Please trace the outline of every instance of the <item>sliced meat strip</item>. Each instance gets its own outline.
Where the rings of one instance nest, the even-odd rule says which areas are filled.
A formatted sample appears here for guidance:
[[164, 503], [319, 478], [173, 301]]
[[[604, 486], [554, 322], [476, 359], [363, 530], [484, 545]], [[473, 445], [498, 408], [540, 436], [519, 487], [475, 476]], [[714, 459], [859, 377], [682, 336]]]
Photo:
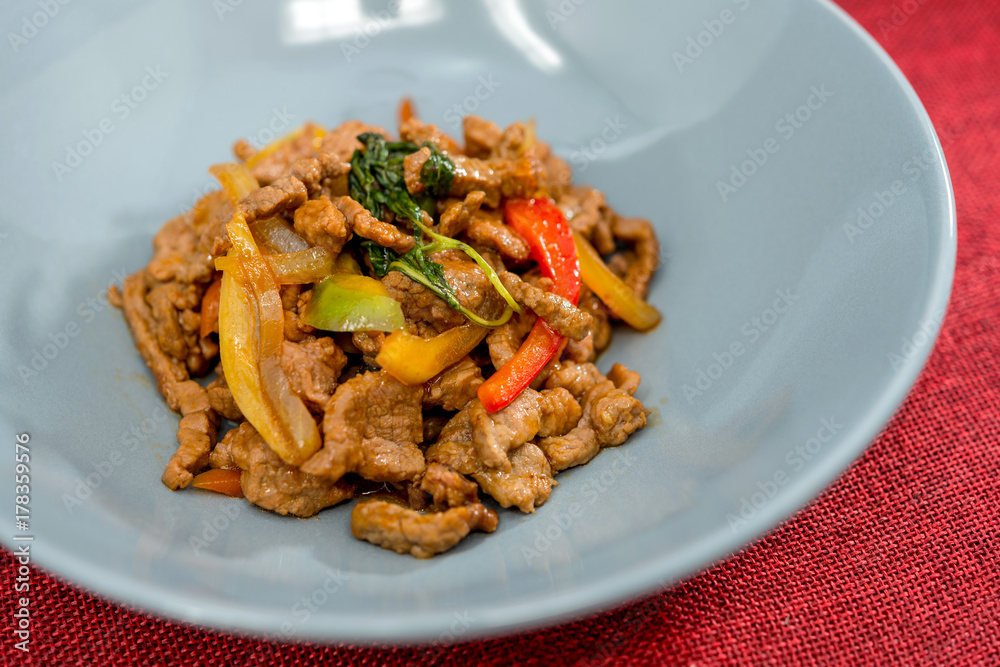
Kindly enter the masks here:
[[[149, 305], [146, 301], [148, 290], [148, 273], [144, 270], [127, 277], [123, 284], [122, 294], [125, 317], [133, 333], [136, 345], [156, 379], [159, 392], [167, 397], [167, 387], [174, 383], [187, 380], [189, 376], [186, 365], [173, 358], [161, 349], [157, 338], [156, 323]], [[177, 410], [179, 406], [176, 401], [168, 403], [172, 409]]]
[[425, 470], [425, 461], [423, 453], [413, 442], [398, 442], [379, 437], [363, 439], [361, 449], [362, 459], [353, 471], [370, 481], [381, 482], [401, 482], [415, 479]]
[[421, 172], [423, 167], [432, 154], [429, 148], [424, 147], [419, 150], [406, 156], [403, 161], [404, 171], [404, 182], [408, 191], [412, 194], [418, 194], [425, 190], [421, 177]]
[[463, 132], [465, 147], [465, 154], [471, 157], [482, 158], [488, 157], [500, 141], [503, 132], [499, 126], [492, 122], [473, 115], [468, 115], [463, 118]]
[[433, 143], [439, 150], [452, 156], [462, 153], [461, 147], [449, 136], [434, 125], [424, 123], [414, 116], [400, 125], [400, 136], [402, 140], [421, 145], [426, 141]]
[[554, 370], [545, 383], [545, 388], [552, 389], [561, 387], [567, 389], [572, 396], [579, 401], [583, 398], [587, 391], [597, 384], [606, 380], [594, 364], [590, 363], [577, 364], [572, 362], [564, 361]]
[[505, 256], [521, 261], [528, 259], [530, 252], [530, 248], [527, 242], [512, 228], [503, 222], [499, 213], [482, 211], [472, 216], [464, 232], [469, 240], [475, 244], [493, 249]]
[[566, 162], [554, 154], [550, 154], [545, 161], [545, 169], [548, 177], [546, 185], [550, 196], [558, 201], [568, 192], [572, 185], [572, 170]]
[[346, 194], [347, 177], [351, 169], [350, 163], [341, 159], [332, 153], [320, 153], [313, 157], [300, 159], [291, 166], [290, 175], [301, 181], [312, 199], [316, 197], [325, 189], [335, 188], [344, 190], [341, 194]]
[[549, 462], [540, 448], [529, 441], [510, 454], [511, 470], [490, 469], [475, 473], [473, 477], [479, 484], [483, 491], [492, 497], [504, 508], [514, 506], [526, 513], [532, 513], [550, 498], [552, 486], [556, 485]]
[[382, 500], [361, 501], [354, 507], [351, 517], [351, 528], [354, 536], [400, 554], [409, 554], [418, 558], [428, 558], [451, 549], [474, 530], [493, 532], [498, 524], [498, 516], [494, 511], [478, 503], [453, 508], [440, 512], [422, 513]]
[[464, 200], [446, 200], [451, 202], [440, 215], [438, 232], [445, 236], [454, 237], [466, 229], [473, 217], [479, 210], [486, 194], [481, 191], [475, 190], [466, 195]]
[[567, 345], [563, 354], [563, 359], [579, 363], [591, 362], [595, 360], [597, 355], [594, 346], [594, 337], [592, 332], [579, 341], [570, 340]]
[[343, 213], [333, 206], [332, 202], [327, 197], [320, 197], [306, 202], [294, 211], [294, 228], [310, 245], [323, 247], [336, 257], [351, 238], [352, 234]]
[[539, 392], [539, 404], [540, 424], [538, 432], [538, 437], [546, 437], [564, 435], [577, 425], [582, 415], [581, 406], [569, 391], [561, 386], [553, 389], [546, 389]]
[[603, 193], [589, 186], [578, 186], [572, 188], [559, 199], [558, 203], [571, 227], [590, 241], [601, 255], [608, 255], [616, 249], [611, 223], [612, 214], [608, 210]]
[[578, 307], [591, 315], [591, 331], [593, 347], [596, 353], [603, 351], [610, 344], [612, 333], [609, 313], [598, 297], [585, 285], [581, 283], [580, 297]]
[[309, 475], [282, 461], [249, 422], [244, 422], [226, 434], [220, 446], [224, 451], [228, 449], [232, 461], [241, 471], [241, 487], [247, 500], [256, 506], [282, 514], [309, 518], [326, 507], [333, 506], [353, 496], [353, 486], [343, 481], [332, 481], [326, 478]]
[[234, 143], [232, 150], [235, 157], [242, 162], [247, 162], [255, 156], [259, 151], [254, 147], [245, 139], [241, 138]]
[[529, 310], [520, 315], [516, 314], [505, 324], [490, 331], [486, 339], [492, 364], [497, 371], [510, 360], [517, 351], [532, 328], [538, 316]]
[[476, 397], [477, 390], [484, 382], [481, 369], [468, 356], [446, 369], [426, 383], [424, 387], [423, 405], [427, 407], [440, 406], [446, 410], [455, 411], [460, 410]]
[[452, 155], [452, 160], [455, 166], [455, 175], [449, 193], [451, 197], [463, 198], [471, 192], [478, 190], [484, 193], [484, 204], [491, 208], [496, 208], [500, 204], [503, 182], [503, 172], [493, 167], [505, 168], [506, 162], [499, 165], [484, 160], [458, 155]]
[[[506, 304], [502, 297], [498, 294], [481, 268], [463, 254], [449, 251], [432, 254], [431, 259], [442, 266], [445, 279], [453, 290], [457, 299], [465, 308], [486, 319], [494, 319], [501, 315]], [[444, 301], [424, 287], [398, 271], [391, 271], [382, 280], [383, 284], [394, 299], [400, 302], [404, 314], [408, 320], [427, 323], [432, 333], [439, 333], [465, 323], [465, 316], [453, 309]]]
[[363, 148], [362, 143], [356, 139], [359, 135], [370, 132], [385, 135], [385, 130], [378, 126], [369, 125], [356, 120], [346, 122], [329, 132], [323, 137], [319, 152], [332, 154], [338, 160], [344, 162], [350, 162], [355, 150]]
[[398, 302], [408, 322], [420, 323], [416, 332], [420, 335], [434, 335], [464, 323], [467, 319], [422, 285], [398, 271], [391, 271], [381, 279], [390, 296]]
[[615, 377], [623, 384], [618, 388], [613, 381], [607, 380], [597, 383], [587, 390], [582, 402], [583, 414], [578, 425], [563, 436], [541, 438], [538, 443], [554, 470], [558, 471], [589, 462], [604, 447], [621, 445], [633, 431], [645, 426], [648, 412], [639, 400], [630, 395], [628, 389], [638, 387], [637, 375], [622, 367], [614, 372]]
[[500, 274], [501, 282], [515, 300], [519, 303], [529, 308], [561, 334], [575, 340], [580, 340], [588, 335], [591, 321], [590, 314], [578, 308], [565, 298], [544, 290], [525, 282], [514, 273], [505, 271]]
[[296, 209], [307, 200], [308, 194], [302, 182], [293, 177], [285, 177], [274, 181], [272, 184], [253, 191], [239, 203], [238, 209], [243, 215], [247, 223], [260, 219], [264, 219]]
[[492, 413], [487, 413], [478, 399], [470, 403], [470, 419], [473, 431], [473, 444], [478, 460], [487, 468], [496, 468], [508, 472], [512, 469], [508, 453], [534, 438], [538, 433], [541, 423], [538, 392], [528, 388], [521, 392], [512, 402], [502, 409]]
[[630, 395], [634, 395], [640, 383], [641, 377], [639, 373], [631, 370], [619, 363], [615, 363], [609, 371], [607, 377], [615, 386]]
[[335, 390], [338, 377], [347, 363], [347, 357], [330, 337], [322, 337], [300, 343], [283, 341], [281, 366], [287, 376], [293, 392], [301, 398], [309, 410], [314, 413], [322, 413]]
[[651, 223], [647, 219], [637, 218], [626, 218], [615, 216], [613, 227], [614, 236], [618, 239], [632, 244], [635, 257], [628, 267], [624, 280], [637, 296], [644, 299], [648, 291], [649, 284], [658, 266], [660, 249], [656, 235]]
[[[312, 156], [316, 151], [314, 140], [318, 126], [310, 121], [303, 125], [303, 131], [289, 141], [281, 143], [274, 151], [260, 159], [250, 170], [260, 185], [267, 186], [288, 175], [289, 167], [298, 160]], [[233, 148], [238, 158], [249, 153], [245, 146], [239, 144]], [[248, 159], [258, 153], [255, 149]]]
[[178, 429], [178, 447], [168, 462], [161, 479], [165, 486], [173, 490], [187, 487], [191, 482], [195, 474], [205, 469], [209, 463], [209, 456], [216, 441], [219, 419], [217, 414], [210, 406], [208, 392], [195, 381], [190, 380], [169, 385], [169, 394], [176, 402], [182, 415]]
[[352, 333], [351, 338], [352, 343], [363, 356], [364, 362], [369, 366], [374, 367], [378, 366], [376, 359], [381, 349], [385, 339], [385, 333], [377, 331], [357, 331]]
[[[183, 284], [210, 283], [214, 275], [214, 267], [211, 260], [200, 246], [201, 231], [193, 226], [196, 216], [190, 213], [174, 218], [163, 226], [153, 239], [153, 256], [147, 268], [150, 275], [160, 282], [177, 282]], [[203, 218], [209, 217], [207, 212]]]
[[384, 481], [403, 481], [419, 474], [423, 469], [422, 454], [415, 444], [422, 441], [422, 387], [408, 387], [382, 370], [359, 375], [339, 385], [326, 407], [322, 426], [324, 446], [301, 466], [303, 472], [336, 480], [349, 472], [360, 472], [368, 478]]
[[425, 455], [428, 461], [443, 464], [462, 474], [472, 476], [484, 491], [505, 507], [516, 506], [524, 512], [532, 512], [549, 498], [552, 487], [555, 483], [550, 465], [541, 450], [534, 443], [526, 442], [509, 453], [509, 469], [489, 467], [479, 458], [477, 448], [474, 443], [475, 431], [473, 420], [478, 399], [454, 416], [442, 431], [437, 442], [428, 449]]
[[238, 407], [226, 381], [221, 364], [216, 367], [217, 377], [206, 386], [210, 406], [224, 418], [234, 421], [240, 421], [244, 419], [243, 415]]
[[429, 463], [418, 487], [420, 491], [431, 495], [433, 506], [437, 509], [443, 509], [473, 504], [478, 502], [478, 486], [456, 471], [449, 467], [438, 463]]
[[404, 254], [415, 247], [416, 243], [413, 237], [401, 231], [392, 225], [377, 219], [357, 201], [348, 196], [343, 196], [332, 199], [333, 205], [345, 216], [349, 228], [355, 233], [365, 238], [375, 241], [381, 245], [392, 249], [400, 254]]

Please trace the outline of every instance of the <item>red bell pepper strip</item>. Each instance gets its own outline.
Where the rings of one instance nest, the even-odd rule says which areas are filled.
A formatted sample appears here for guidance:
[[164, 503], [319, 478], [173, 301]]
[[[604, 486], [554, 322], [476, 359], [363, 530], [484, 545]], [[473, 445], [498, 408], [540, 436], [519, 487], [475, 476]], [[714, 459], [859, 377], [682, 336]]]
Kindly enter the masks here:
[[[514, 199], [507, 202], [505, 208], [505, 221], [529, 243], [533, 259], [538, 262], [543, 274], [553, 280], [553, 293], [565, 298], [574, 304], [578, 303], [580, 288], [580, 267], [571, 230], [559, 208], [546, 199]], [[559, 350], [565, 338], [539, 318], [515, 355], [480, 387], [477, 394], [488, 413], [500, 410], [513, 401], [535, 378]]]
[[196, 475], [191, 483], [193, 487], [216, 492], [232, 497], [239, 498], [244, 497], [241, 485], [241, 471], [234, 469], [211, 469]]

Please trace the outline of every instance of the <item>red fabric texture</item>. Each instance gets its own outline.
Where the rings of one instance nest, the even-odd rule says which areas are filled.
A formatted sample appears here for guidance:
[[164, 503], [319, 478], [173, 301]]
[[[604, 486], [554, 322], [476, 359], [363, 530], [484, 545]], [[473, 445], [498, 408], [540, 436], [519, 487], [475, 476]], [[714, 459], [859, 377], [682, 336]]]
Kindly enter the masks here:
[[540, 631], [435, 650], [274, 644], [213, 633], [163, 621], [110, 604], [38, 571], [33, 576], [34, 622], [30, 655], [14, 651], [10, 628], [15, 565], [7, 551], [0, 558], [0, 592], [4, 627], [0, 664], [51, 665], [416, 665], [431, 657], [436, 664], [625, 664], [648, 665], [783, 664], [1000, 664], [1000, 579], [998, 575], [1000, 474], [996, 448], [1000, 440], [1000, 264], [995, 167], [1000, 167], [1000, 4], [978, 0], [841, 0], [841, 5], [874, 35], [901, 67], [924, 102], [944, 144], [956, 192], [959, 222], [959, 249], [953, 296], [937, 347], [913, 392], [878, 440], [829, 490], [763, 539], [691, 580], [637, 603], [586, 620]]

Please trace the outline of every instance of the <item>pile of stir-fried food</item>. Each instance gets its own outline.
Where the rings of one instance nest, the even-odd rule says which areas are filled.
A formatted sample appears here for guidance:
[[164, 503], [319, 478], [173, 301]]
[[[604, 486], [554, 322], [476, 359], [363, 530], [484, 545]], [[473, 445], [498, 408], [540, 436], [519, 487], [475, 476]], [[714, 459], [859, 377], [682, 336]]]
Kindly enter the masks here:
[[[210, 167], [223, 189], [204, 196], [192, 210], [166, 223], [155, 237], [152, 262], [112, 292], [167, 403], [180, 414], [177, 449], [161, 478], [170, 490], [193, 486], [245, 499], [264, 509], [305, 518], [355, 496], [360, 498], [351, 515], [354, 536], [397, 552], [425, 558], [450, 549], [472, 531], [495, 531], [499, 515], [480, 501], [480, 492], [529, 514], [549, 499], [557, 472], [591, 461], [604, 447], [618, 446], [646, 423], [648, 411], [635, 396], [640, 374], [615, 363], [605, 376], [593, 363], [610, 342], [614, 322], [645, 331], [655, 327], [661, 316], [643, 300], [658, 262], [658, 243], [648, 220], [618, 216], [594, 188], [572, 185], [570, 168], [534, 136], [533, 124], [515, 123], [505, 129], [478, 117], [465, 117], [463, 144], [416, 118], [404, 100], [397, 141], [383, 129], [352, 120], [330, 131], [311, 123], [258, 152], [243, 140], [233, 146], [237, 161]], [[222, 419], [237, 423], [220, 438]]]

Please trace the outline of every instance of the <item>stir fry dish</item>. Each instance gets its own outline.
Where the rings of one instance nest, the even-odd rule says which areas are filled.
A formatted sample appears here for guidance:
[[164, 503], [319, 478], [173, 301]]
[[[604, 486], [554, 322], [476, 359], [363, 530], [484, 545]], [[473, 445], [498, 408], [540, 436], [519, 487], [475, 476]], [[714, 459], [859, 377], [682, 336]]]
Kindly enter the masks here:
[[611, 341], [614, 324], [646, 332], [659, 324], [660, 314], [644, 300], [658, 262], [659, 244], [648, 220], [618, 216], [597, 189], [572, 184], [570, 167], [535, 136], [533, 122], [503, 128], [475, 116], [464, 118], [463, 144], [415, 116], [409, 100], [400, 106], [398, 139], [381, 128], [351, 120], [330, 131], [312, 122], [259, 151], [242, 139], [234, 145], [235, 161], [210, 167], [222, 188], [201, 198], [191, 210], [167, 222], [153, 239], [153, 260], [109, 294], [121, 310], [167, 404], [180, 414], [177, 447], [161, 478], [172, 491], [191, 486], [245, 499], [259, 508], [302, 518], [356, 497], [350, 521], [354, 537], [422, 559], [450, 550], [472, 531], [493, 532], [498, 526], [497, 506], [532, 513], [549, 499], [558, 472], [589, 462], [606, 447], [618, 446], [646, 423], [648, 411], [635, 396], [641, 376], [617, 363], [603, 375], [594, 362]]

